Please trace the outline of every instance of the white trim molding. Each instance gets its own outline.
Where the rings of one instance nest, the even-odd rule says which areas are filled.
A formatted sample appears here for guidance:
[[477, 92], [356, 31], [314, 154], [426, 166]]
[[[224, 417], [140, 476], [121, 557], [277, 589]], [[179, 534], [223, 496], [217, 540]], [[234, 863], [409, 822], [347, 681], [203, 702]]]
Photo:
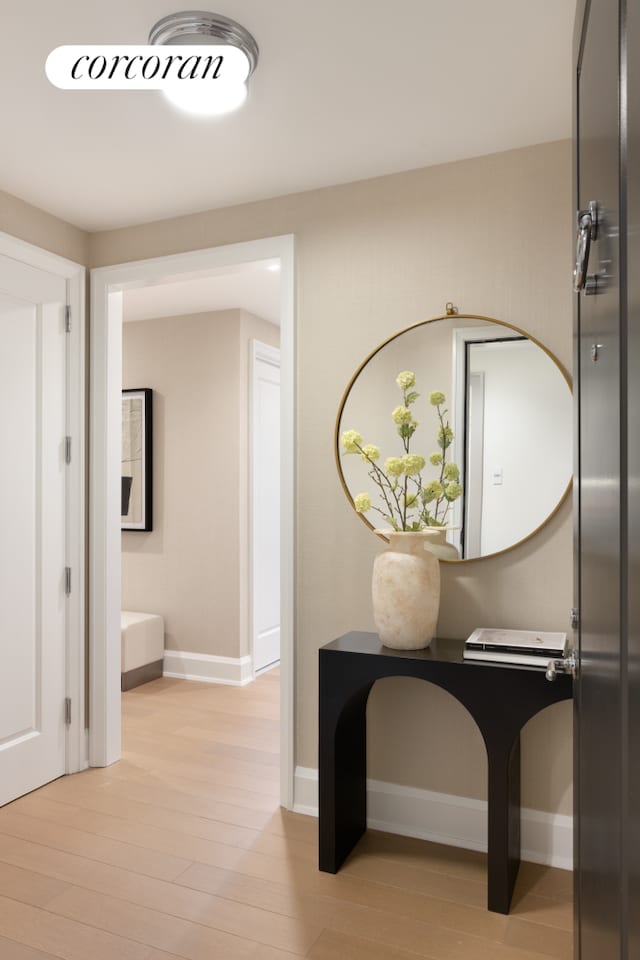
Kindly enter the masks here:
[[[90, 764], [103, 767], [121, 758], [120, 698], [120, 523], [119, 506], [120, 472], [122, 324], [121, 309], [122, 291], [143, 286], [188, 279], [192, 275], [259, 260], [279, 260], [281, 269], [281, 513], [281, 804], [290, 810], [293, 803], [294, 750], [294, 472], [294, 363], [295, 317], [294, 236], [284, 235], [94, 269], [91, 273], [91, 353], [90, 554], [90, 617], [89, 660], [91, 717], [90, 734]], [[189, 675], [199, 674], [192, 660]]]
[[253, 680], [252, 662], [249, 656], [234, 658], [171, 650], [165, 650], [164, 655], [163, 677], [175, 678], [217, 684], [244, 686]]
[[[372, 780], [367, 780], [367, 826], [380, 831], [483, 852], [487, 851], [487, 803], [484, 801]], [[569, 870], [573, 869], [573, 817], [523, 808], [521, 812], [522, 844], [521, 859]], [[318, 816], [318, 771], [312, 768], [296, 767], [294, 812], [313, 816]]]

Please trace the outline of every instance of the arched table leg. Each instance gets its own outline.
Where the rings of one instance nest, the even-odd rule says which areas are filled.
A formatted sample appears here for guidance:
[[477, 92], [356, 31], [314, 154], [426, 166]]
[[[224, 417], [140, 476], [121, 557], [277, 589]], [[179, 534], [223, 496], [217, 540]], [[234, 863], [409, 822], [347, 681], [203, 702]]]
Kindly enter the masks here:
[[366, 830], [367, 820], [366, 789], [366, 705], [372, 683], [353, 693], [345, 690], [338, 676], [325, 676], [327, 694], [320, 697], [319, 769], [323, 772], [319, 779], [319, 869], [326, 872], [336, 873], [350, 852]]
[[488, 745], [488, 836], [487, 840], [488, 860], [488, 909], [495, 912], [508, 914], [520, 863], [521, 845], [520, 804], [520, 736], [510, 745], [498, 747]]

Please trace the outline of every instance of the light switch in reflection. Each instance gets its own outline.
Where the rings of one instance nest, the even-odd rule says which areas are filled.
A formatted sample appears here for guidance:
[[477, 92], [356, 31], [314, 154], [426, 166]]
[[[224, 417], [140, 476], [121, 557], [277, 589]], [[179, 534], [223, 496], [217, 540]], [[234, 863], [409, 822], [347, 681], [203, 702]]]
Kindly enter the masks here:
[[498, 467], [493, 469], [492, 474], [492, 485], [502, 485], [503, 481], [503, 467]]

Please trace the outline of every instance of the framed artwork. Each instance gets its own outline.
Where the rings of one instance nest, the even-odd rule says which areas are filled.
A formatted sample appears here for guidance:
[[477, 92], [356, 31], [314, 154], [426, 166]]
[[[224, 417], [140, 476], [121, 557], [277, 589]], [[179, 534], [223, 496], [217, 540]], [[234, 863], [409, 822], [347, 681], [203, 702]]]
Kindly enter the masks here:
[[121, 529], [127, 531], [152, 531], [152, 390], [148, 388], [122, 390], [122, 443], [121, 466]]

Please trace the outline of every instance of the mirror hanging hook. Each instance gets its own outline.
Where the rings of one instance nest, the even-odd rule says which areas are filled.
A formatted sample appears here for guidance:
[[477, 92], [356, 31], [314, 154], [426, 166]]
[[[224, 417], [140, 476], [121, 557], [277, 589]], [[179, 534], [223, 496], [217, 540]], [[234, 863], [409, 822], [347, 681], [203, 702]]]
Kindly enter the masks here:
[[450, 300], [445, 304], [446, 316], [455, 316], [458, 312], [458, 308]]

